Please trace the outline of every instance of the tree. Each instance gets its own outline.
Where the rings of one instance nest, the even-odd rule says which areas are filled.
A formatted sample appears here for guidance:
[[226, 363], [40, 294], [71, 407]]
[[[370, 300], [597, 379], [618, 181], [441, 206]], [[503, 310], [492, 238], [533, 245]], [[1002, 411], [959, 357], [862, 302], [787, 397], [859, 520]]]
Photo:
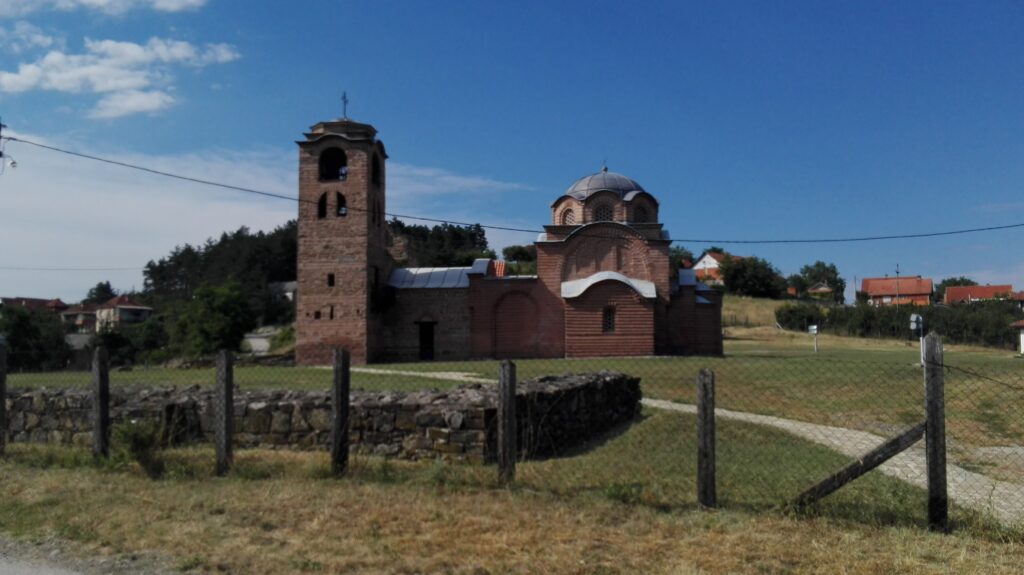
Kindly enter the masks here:
[[740, 295], [745, 295], [755, 297], [762, 297], [779, 298], [785, 289], [785, 281], [777, 270], [766, 260], [755, 257], [747, 257], [736, 259], [725, 257], [720, 264], [720, 271], [726, 291]]
[[396, 218], [388, 221], [389, 230], [393, 237], [404, 237], [406, 242], [407, 264], [414, 267], [446, 267], [471, 265], [474, 259], [483, 258], [493, 258], [497, 256], [488, 246], [485, 230], [478, 224], [467, 226], [459, 226], [446, 223], [431, 227], [407, 224]]
[[953, 277], [945, 278], [936, 285], [933, 297], [935, 302], [940, 302], [944, 301], [944, 295], [948, 287], [961, 286], [974, 286], [979, 285], [975, 281], [964, 276], [959, 276], [957, 277]]
[[833, 291], [833, 300], [842, 304], [845, 300], [845, 294], [846, 283], [844, 279], [840, 277], [837, 267], [833, 264], [823, 262], [819, 260], [812, 264], [803, 266], [800, 271], [800, 275], [804, 278], [806, 285], [805, 291], [811, 287], [818, 283], [826, 283]]
[[532, 244], [530, 245], [513, 245], [505, 247], [502, 251], [503, 257], [506, 261], [515, 262], [532, 262], [536, 260], [536, 246]]
[[688, 262], [692, 265], [694, 258], [693, 253], [689, 250], [681, 246], [671, 246], [669, 250], [670, 269], [673, 277], [677, 275], [679, 270], [683, 268], [683, 263]]
[[145, 285], [139, 299], [168, 315], [168, 326], [174, 323], [173, 311], [191, 300], [194, 291], [201, 285], [220, 285], [230, 281], [237, 282], [245, 295], [249, 306], [263, 324], [272, 324], [288, 321], [291, 317], [291, 306], [280, 306], [271, 295], [267, 287], [270, 283], [296, 280], [297, 236], [297, 223], [293, 220], [269, 232], [252, 232], [245, 227], [209, 240], [204, 244], [178, 246], [163, 258], [148, 263], [144, 271]]
[[795, 292], [796, 297], [802, 297], [810, 286], [804, 276], [800, 274], [792, 274], [786, 278], [786, 284], [788, 288], [792, 288]]
[[97, 284], [87, 292], [87, 297], [81, 302], [84, 304], [102, 304], [112, 299], [118, 295], [117, 291], [113, 289], [111, 283], [107, 281], [97, 283]]
[[502, 253], [508, 267], [506, 271], [507, 275], [532, 275], [536, 273], [536, 246], [532, 244], [528, 245], [514, 245], [503, 248]]
[[0, 314], [0, 334], [4, 337], [8, 351], [8, 369], [13, 370], [51, 370], [64, 368], [70, 356], [70, 350], [64, 339], [64, 327], [59, 315], [46, 311], [31, 311], [22, 307], [6, 306]]
[[215, 353], [222, 349], [237, 350], [246, 332], [257, 326], [257, 319], [249, 306], [244, 292], [238, 282], [229, 282], [217, 287], [203, 286], [195, 290], [193, 299], [185, 306], [177, 320], [171, 335], [172, 344], [178, 351], [188, 355], [207, 355]]

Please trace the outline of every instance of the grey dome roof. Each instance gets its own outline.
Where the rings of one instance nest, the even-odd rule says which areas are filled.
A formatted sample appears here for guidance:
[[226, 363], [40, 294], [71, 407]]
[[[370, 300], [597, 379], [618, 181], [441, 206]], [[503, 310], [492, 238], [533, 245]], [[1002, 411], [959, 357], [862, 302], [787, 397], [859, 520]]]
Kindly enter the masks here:
[[606, 170], [581, 178], [568, 188], [565, 194], [582, 201], [592, 194], [601, 191], [611, 191], [617, 193], [624, 199], [631, 199], [636, 193], [645, 191], [637, 182], [621, 174], [610, 172]]

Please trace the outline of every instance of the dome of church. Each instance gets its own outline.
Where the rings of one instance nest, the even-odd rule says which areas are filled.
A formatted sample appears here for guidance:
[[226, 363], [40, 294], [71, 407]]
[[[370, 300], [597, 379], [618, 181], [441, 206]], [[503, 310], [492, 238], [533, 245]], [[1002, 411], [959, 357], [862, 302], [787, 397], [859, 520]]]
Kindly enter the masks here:
[[581, 178], [569, 187], [565, 194], [582, 201], [592, 194], [601, 191], [609, 191], [617, 193], [623, 199], [630, 199], [637, 192], [645, 191], [637, 182], [623, 175], [608, 171], [606, 168], [600, 172]]

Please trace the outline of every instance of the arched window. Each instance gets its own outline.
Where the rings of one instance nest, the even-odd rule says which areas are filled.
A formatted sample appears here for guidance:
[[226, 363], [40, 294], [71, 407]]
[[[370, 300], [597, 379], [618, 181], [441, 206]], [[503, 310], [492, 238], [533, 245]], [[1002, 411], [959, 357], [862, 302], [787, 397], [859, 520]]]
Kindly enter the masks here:
[[600, 204], [594, 208], [594, 221], [612, 221], [614, 217], [613, 207], [608, 204]]
[[348, 211], [347, 208], [347, 204], [344, 195], [339, 192], [336, 192], [336, 216], [341, 217], [345, 217]]
[[325, 193], [320, 196], [318, 201], [317, 208], [317, 218], [322, 219], [326, 217], [327, 213], [327, 194]]
[[372, 158], [371, 167], [371, 183], [378, 186], [381, 185], [381, 166], [380, 159], [379, 155], [375, 153]]
[[339, 148], [329, 148], [320, 155], [319, 164], [320, 180], [325, 181], [344, 181], [347, 177], [347, 157], [344, 151]]
[[649, 221], [649, 216], [647, 210], [644, 206], [636, 206], [634, 209], [634, 214], [633, 221], [639, 223], [645, 223]]
[[564, 225], [573, 225], [576, 223], [575, 212], [571, 209], [567, 209], [562, 213], [561, 222]]
[[615, 330], [615, 307], [604, 307], [602, 315], [602, 333], [613, 333]]

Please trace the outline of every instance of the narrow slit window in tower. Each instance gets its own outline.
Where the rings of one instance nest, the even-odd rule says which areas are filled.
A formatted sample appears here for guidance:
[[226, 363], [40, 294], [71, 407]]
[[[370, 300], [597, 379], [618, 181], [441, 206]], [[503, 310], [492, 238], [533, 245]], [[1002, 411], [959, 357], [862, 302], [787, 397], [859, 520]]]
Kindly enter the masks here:
[[327, 276], [327, 283], [328, 287], [334, 287], [335, 285], [335, 274], [331, 273], [330, 272]]
[[317, 219], [324, 219], [327, 214], [327, 197], [326, 193], [321, 195], [317, 204]]

